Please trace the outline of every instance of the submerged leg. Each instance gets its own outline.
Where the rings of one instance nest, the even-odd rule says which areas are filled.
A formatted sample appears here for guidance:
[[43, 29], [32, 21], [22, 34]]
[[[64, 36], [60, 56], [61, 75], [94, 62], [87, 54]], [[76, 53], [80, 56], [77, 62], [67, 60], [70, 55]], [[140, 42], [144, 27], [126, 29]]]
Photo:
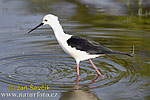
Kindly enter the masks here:
[[100, 76], [104, 77], [98, 70], [96, 66], [94, 64], [90, 58], [89, 60], [90, 62], [93, 66], [97, 72]]

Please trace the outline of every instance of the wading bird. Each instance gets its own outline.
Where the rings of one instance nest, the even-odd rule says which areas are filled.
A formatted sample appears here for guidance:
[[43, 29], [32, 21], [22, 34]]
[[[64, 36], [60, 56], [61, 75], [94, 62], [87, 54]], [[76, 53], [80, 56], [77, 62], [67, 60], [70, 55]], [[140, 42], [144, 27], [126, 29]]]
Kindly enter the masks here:
[[47, 24], [51, 26], [53, 30], [57, 40], [59, 44], [66, 53], [70, 55], [76, 60], [77, 66], [77, 76], [79, 76], [79, 65], [80, 61], [87, 60], [88, 58], [90, 62], [93, 66], [97, 72], [100, 76], [103, 76], [98, 70], [97, 68], [92, 61], [91, 58], [93, 58], [105, 55], [106, 54], [122, 54], [130, 56], [132, 56], [131, 54], [123, 52], [115, 51], [108, 48], [98, 43], [87, 39], [79, 36], [70, 35], [65, 33], [63, 30], [62, 26], [60, 24], [57, 16], [51, 14], [47, 14], [49, 15], [46, 15], [43, 19], [42, 23], [41, 23], [37, 26], [28, 32], [29, 33], [41, 26], [43, 25], [47, 25]]

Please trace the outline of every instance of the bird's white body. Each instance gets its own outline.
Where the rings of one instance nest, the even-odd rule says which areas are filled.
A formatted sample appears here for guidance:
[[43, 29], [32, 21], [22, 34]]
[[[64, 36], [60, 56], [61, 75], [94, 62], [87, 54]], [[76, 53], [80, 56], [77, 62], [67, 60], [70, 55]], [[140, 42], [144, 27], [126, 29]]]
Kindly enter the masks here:
[[86, 60], [90, 58], [94, 58], [99, 56], [101, 55], [91, 55], [87, 53], [84, 51], [77, 50], [77, 49], [72, 47], [67, 44], [67, 40], [71, 38], [72, 35], [66, 34], [64, 33], [63, 29], [58, 20], [57, 17], [56, 18], [52, 18], [54, 19], [50, 22], [52, 23], [48, 23], [52, 28], [56, 37], [57, 40], [59, 44], [66, 53], [70, 55], [74, 58], [75, 58], [76, 62], [79, 63], [81, 61]]
[[58, 40], [59, 43], [62, 48], [66, 53], [70, 55], [74, 58], [75, 58], [77, 63], [79, 63], [81, 61], [86, 60], [90, 58], [94, 58], [99, 56], [101, 55], [91, 55], [85, 52], [86, 51], [81, 51], [71, 47], [72, 46], [68, 46], [67, 41], [66, 43], [67, 40], [63, 42], [62, 42]]

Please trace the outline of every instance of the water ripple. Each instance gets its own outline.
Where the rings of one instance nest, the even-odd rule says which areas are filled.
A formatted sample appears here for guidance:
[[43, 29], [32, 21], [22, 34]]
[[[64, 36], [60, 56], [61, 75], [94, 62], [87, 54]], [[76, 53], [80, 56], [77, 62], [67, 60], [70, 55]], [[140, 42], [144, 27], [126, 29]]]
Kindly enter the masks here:
[[[73, 89], [76, 85], [76, 79], [77, 81], [76, 72], [76, 65], [75, 61], [68, 56], [66, 55], [61, 55], [41, 54], [34, 54], [32, 55], [24, 55], [9, 57], [1, 59], [0, 60], [0, 66], [1, 70], [0, 74], [1, 76], [1, 80], [5, 82], [10, 84], [21, 85], [25, 85], [36, 84], [34, 85], [49, 84], [54, 89]], [[80, 67], [79, 87], [80, 86], [82, 86], [81, 89], [87, 89], [98, 88], [106, 86], [109, 86], [114, 84], [121, 80], [125, 75], [127, 73], [127, 69], [116, 63], [112, 61], [98, 58], [94, 60], [94, 61], [98, 68], [103, 73], [105, 77], [104, 78], [97, 76], [97, 74], [95, 70], [90, 63], [91, 62], [85, 61], [81, 62]]]

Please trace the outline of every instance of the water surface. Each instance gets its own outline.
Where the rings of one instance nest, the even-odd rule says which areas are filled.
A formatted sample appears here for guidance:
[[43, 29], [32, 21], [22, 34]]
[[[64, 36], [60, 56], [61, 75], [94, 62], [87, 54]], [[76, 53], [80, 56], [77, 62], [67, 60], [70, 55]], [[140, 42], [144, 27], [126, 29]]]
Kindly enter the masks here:
[[[150, 35], [150, 21], [149, 17], [150, 3], [148, 0], [143, 1], [139, 0], [124, 0], [120, 1], [114, 0], [97, 0], [93, 1], [89, 0], [78, 0], [74, 1], [70, 0], [47, 0], [43, 1], [39, 0], [10, 0], [12, 1], [2, 0], [0, 2], [0, 48], [0, 79], [1, 93], [10, 92], [20, 93], [33, 92], [38, 92], [36, 91], [11, 91], [8, 89], [10, 85], [17, 85], [28, 86], [32, 84], [39, 86], [47, 83], [51, 87], [51, 91], [43, 91], [50, 93], [58, 93], [58, 97], [48, 98], [43, 99], [60, 100], [131, 100], [150, 100]], [[33, 27], [40, 23], [44, 15], [48, 14], [49, 12], [58, 16], [63, 27], [66, 33], [85, 37], [102, 44], [114, 50], [131, 53], [133, 52], [133, 45], [135, 54], [132, 58], [124, 55], [108, 55], [94, 59], [92, 60], [105, 77], [103, 78], [98, 76], [96, 72], [88, 60], [80, 63], [80, 74], [78, 86], [76, 84], [77, 80], [76, 73], [76, 64], [74, 59], [62, 51], [62, 50], [58, 44], [52, 30], [49, 26], [43, 26], [31, 34], [26, 33]], [[38, 99], [36, 98], [27, 98], [30, 99]], [[17, 98], [10, 98], [15, 100]], [[0, 97], [1, 99], [5, 98]]]

